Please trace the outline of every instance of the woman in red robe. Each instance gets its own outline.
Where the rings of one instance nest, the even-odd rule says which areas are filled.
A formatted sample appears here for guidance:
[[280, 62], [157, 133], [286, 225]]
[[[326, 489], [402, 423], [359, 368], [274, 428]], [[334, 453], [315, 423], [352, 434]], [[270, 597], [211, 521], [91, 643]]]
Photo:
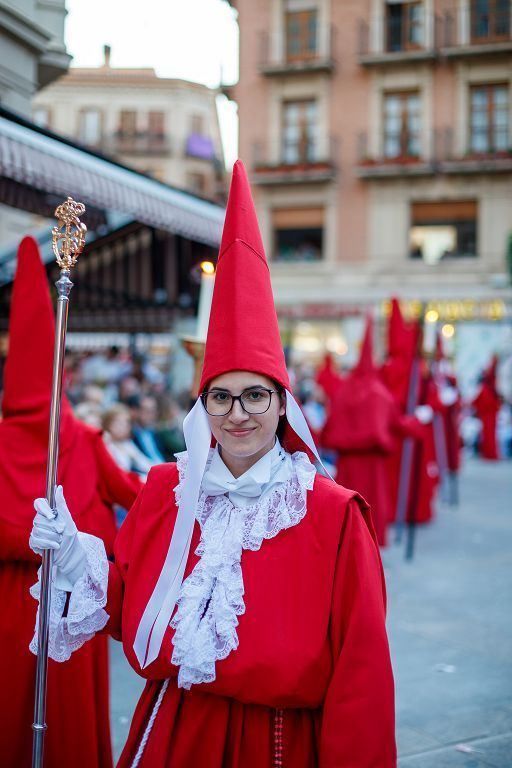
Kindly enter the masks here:
[[[44, 494], [54, 335], [54, 319], [46, 276], [35, 241], [25, 237], [20, 246], [12, 296], [9, 335], [9, 349], [4, 374], [3, 417], [0, 427], [0, 601], [2, 608], [0, 615], [0, 763], [3, 768], [30, 768], [31, 762], [36, 660], [27, 647], [34, 633], [35, 605], [27, 591], [37, 578], [39, 559], [27, 545], [33, 517], [33, 497]], [[99, 636], [78, 651], [67, 666], [49, 661], [45, 753], [45, 767], [108, 768], [112, 765], [109, 719], [108, 638]], [[118, 469], [105, 448], [100, 433], [75, 420], [66, 399], [63, 403], [59, 461], [59, 481], [64, 483], [80, 528], [102, 538], [107, 552], [112, 555], [116, 530], [112, 503], [131, 505], [141, 484]]]
[[44, 540], [55, 550], [55, 563], [72, 585], [69, 599], [57, 596], [67, 613], [55, 618], [52, 635], [60, 639], [62, 647], [85, 641], [92, 627], [105, 628], [121, 640], [132, 667], [147, 679], [119, 765], [158, 768], [332, 768], [343, 766], [391, 768], [395, 766], [393, 683], [385, 626], [385, 587], [380, 559], [367, 504], [360, 496], [318, 475], [306, 452], [317, 453], [306, 422], [290, 391], [264, 252], [245, 171], [239, 162], [235, 165], [219, 259], [199, 396], [184, 424], [187, 452], [178, 456], [178, 463], [154, 468], [117, 537], [114, 563], [107, 570], [99, 542], [76, 531], [60, 491], [59, 510], [68, 552], [74, 547], [86, 565], [71, 569], [59, 555], [62, 544], [43, 500], [38, 500], [31, 542], [39, 551]]

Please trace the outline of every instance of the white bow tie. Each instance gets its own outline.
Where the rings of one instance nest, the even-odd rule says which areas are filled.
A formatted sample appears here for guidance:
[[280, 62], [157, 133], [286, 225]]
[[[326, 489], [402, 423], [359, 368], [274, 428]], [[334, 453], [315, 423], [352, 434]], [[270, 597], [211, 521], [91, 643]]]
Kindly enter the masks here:
[[232, 502], [237, 505], [241, 502], [245, 506], [248, 501], [259, 497], [279, 482], [283, 482], [288, 478], [290, 470], [288, 466], [287, 455], [277, 441], [275, 447], [266, 454], [248, 470], [238, 478], [234, 477], [224, 463], [220, 455], [216, 449], [209, 468], [204, 474], [201, 487], [204, 493], [209, 496], [215, 496], [227, 494]]

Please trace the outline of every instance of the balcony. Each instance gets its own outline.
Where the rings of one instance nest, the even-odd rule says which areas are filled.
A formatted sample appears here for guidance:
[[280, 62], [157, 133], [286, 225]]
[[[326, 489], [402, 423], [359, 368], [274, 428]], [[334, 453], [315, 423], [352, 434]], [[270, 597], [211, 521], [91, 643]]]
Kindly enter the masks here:
[[307, 142], [269, 143], [257, 142], [253, 148], [253, 162], [254, 182], [261, 185], [272, 185], [328, 182], [336, 178], [337, 168], [338, 142], [334, 137], [329, 137], [323, 140], [315, 140], [311, 139]]
[[433, 161], [424, 157], [422, 153], [416, 154], [409, 153], [405, 151], [401, 154], [388, 156], [382, 151], [375, 153], [371, 152], [368, 135], [365, 131], [358, 135], [358, 158], [357, 175], [363, 179], [384, 179], [406, 177], [419, 177], [430, 176], [435, 173], [435, 165]]
[[373, 154], [368, 152], [368, 137], [365, 132], [359, 135], [359, 158], [356, 174], [362, 179], [373, 180], [399, 178], [414, 178], [438, 175], [471, 175], [512, 173], [512, 147], [507, 150], [489, 150], [485, 152], [475, 152], [471, 150], [462, 153], [455, 148], [454, 131], [450, 128], [433, 130], [430, 140], [430, 152], [415, 156], [406, 154], [393, 157], [386, 157], [383, 152]]
[[164, 134], [151, 134], [146, 132], [128, 133], [117, 131], [109, 136], [105, 137], [102, 144], [102, 151], [116, 155], [122, 155], [143, 156], [147, 155], [156, 156], [162, 155], [167, 156], [171, 154], [171, 145], [170, 138]]
[[512, 174], [512, 144], [506, 149], [494, 149], [490, 145], [486, 151], [475, 151], [469, 148], [464, 152], [460, 152], [455, 146], [454, 133], [451, 128], [436, 130], [434, 142], [437, 172], [445, 174], [470, 175], [491, 174]]
[[418, 63], [433, 61], [437, 56], [437, 48], [436, 43], [439, 33], [439, 19], [433, 15], [426, 15], [420, 6], [420, 15], [416, 18], [404, 17], [378, 16], [370, 24], [365, 20], [359, 20], [357, 35], [359, 63], [363, 66], [370, 67], [384, 65]]
[[308, 73], [322, 73], [329, 74], [334, 71], [335, 63], [333, 56], [335, 45], [335, 28], [331, 25], [317, 26], [315, 40], [304, 41], [299, 44], [297, 48], [292, 48], [285, 32], [262, 32], [260, 40], [260, 71], [267, 76], [303, 74]]
[[486, 7], [486, 12], [476, 10], [478, 6], [462, 9], [458, 12], [448, 12], [443, 16], [439, 42], [442, 55], [448, 58], [455, 58], [476, 57], [488, 55], [509, 55], [512, 51], [512, 38], [511, 7], [498, 8], [496, 3], [489, 2]]

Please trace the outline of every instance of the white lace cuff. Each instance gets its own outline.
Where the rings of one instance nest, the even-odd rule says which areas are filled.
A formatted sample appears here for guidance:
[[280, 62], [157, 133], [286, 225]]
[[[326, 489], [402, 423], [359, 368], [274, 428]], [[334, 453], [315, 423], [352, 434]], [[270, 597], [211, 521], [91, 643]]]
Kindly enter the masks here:
[[[87, 563], [85, 572], [76, 582], [71, 593], [58, 589], [52, 581], [51, 588], [51, 602], [49, 624], [49, 657], [60, 663], [68, 660], [73, 652], [78, 649], [98, 631], [106, 625], [109, 617], [104, 609], [107, 599], [109, 565], [103, 541], [97, 537], [79, 532], [78, 536], [86, 554]], [[37, 655], [38, 641], [39, 613], [38, 607], [34, 636], [29, 647], [32, 652]], [[30, 594], [39, 601], [40, 593], [40, 568], [37, 583], [31, 587]], [[68, 594], [69, 598], [66, 617], [64, 615]]]

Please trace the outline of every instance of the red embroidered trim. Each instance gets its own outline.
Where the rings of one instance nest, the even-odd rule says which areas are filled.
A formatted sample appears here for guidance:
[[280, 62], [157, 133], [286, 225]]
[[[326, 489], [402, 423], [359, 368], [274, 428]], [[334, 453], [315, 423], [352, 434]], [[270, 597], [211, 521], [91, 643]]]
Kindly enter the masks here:
[[283, 727], [284, 713], [282, 709], [275, 709], [274, 714], [274, 757], [273, 768], [283, 768], [284, 765], [283, 760]]

